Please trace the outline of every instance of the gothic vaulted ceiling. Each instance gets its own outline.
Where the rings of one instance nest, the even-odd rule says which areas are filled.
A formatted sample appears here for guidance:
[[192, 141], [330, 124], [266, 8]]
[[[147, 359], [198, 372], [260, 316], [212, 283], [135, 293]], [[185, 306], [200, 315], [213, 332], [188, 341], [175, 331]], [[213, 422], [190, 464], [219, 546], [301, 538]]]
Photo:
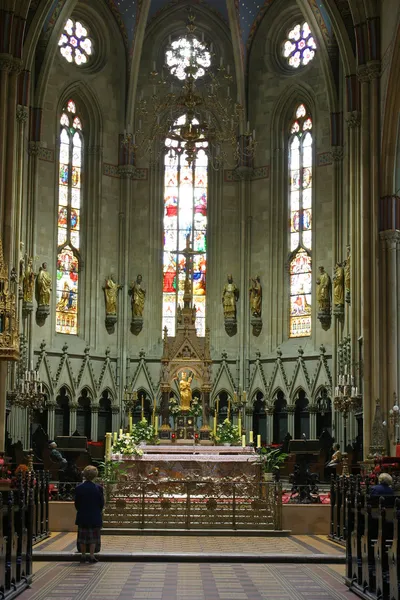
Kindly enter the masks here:
[[[227, 23], [229, 22], [227, 5], [232, 4], [240, 28], [244, 49], [249, 44], [256, 29], [266, 11], [274, 0], [193, 0], [193, 5], [203, 5], [207, 6]], [[128, 43], [132, 42], [136, 28], [141, 17], [141, 8], [144, 0], [106, 0], [124, 29]], [[326, 0], [308, 0], [320, 23], [326, 28], [327, 34], [331, 33], [331, 24], [325, 6]], [[152, 21], [162, 11], [186, 1], [184, 0], [151, 0], [148, 16], [148, 22]], [[348, 10], [348, 0], [335, 0], [339, 10]]]

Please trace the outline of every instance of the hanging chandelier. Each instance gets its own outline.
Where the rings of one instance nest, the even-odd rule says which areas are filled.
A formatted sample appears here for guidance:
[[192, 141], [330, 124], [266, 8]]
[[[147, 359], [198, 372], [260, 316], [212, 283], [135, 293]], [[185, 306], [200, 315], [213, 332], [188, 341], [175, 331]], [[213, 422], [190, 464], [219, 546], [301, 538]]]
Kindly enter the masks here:
[[156, 162], [162, 153], [183, 152], [188, 165], [192, 165], [200, 149], [206, 153], [213, 168], [218, 169], [223, 167], [252, 166], [256, 147], [255, 132], [251, 130], [248, 121], [244, 133], [238, 135], [244, 124], [244, 111], [241, 102], [232, 100], [231, 91], [232, 78], [230, 64], [225, 66], [222, 56], [216, 68], [213, 44], [205, 43], [203, 34], [200, 41], [196, 35], [195, 15], [189, 14], [186, 36], [172, 41], [171, 36], [165, 56], [165, 65], [159, 73], [154, 62], [150, 76], [153, 92], [149, 99], [141, 94], [137, 102], [136, 115], [137, 128], [135, 132], [125, 132], [122, 143], [137, 156], [150, 156], [150, 160]]

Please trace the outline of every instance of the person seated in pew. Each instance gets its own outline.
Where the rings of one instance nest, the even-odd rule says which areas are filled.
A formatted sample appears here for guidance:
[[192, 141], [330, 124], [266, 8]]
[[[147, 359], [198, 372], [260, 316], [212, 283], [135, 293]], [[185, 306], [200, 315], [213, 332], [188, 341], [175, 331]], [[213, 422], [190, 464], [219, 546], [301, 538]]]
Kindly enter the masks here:
[[370, 495], [377, 496], [393, 496], [394, 494], [392, 487], [393, 481], [392, 477], [387, 473], [381, 473], [378, 478], [378, 484], [370, 488]]
[[59, 467], [59, 469], [64, 471], [68, 466], [68, 463], [61, 453], [57, 448], [57, 445], [55, 441], [50, 441], [49, 443], [50, 455], [51, 462], [58, 463]]
[[334, 452], [331, 458], [331, 459], [326, 466], [332, 468], [330, 467], [335, 467], [342, 462], [342, 454], [340, 450], [340, 446], [337, 442], [333, 447]]

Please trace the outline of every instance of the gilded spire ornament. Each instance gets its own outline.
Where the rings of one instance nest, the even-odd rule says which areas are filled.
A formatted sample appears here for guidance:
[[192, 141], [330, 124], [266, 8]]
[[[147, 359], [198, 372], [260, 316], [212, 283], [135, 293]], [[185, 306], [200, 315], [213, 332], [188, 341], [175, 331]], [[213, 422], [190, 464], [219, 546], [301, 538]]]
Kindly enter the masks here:
[[9, 275], [8, 266], [4, 261], [2, 241], [0, 238], [0, 360], [19, 360], [19, 325], [17, 315], [17, 302], [15, 290], [16, 284], [16, 273], [14, 277]]

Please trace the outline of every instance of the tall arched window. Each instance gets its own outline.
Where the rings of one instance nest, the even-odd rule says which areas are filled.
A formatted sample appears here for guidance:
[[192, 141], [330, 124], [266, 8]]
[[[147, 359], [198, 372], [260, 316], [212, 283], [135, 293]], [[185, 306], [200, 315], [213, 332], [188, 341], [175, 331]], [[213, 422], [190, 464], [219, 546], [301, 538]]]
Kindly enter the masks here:
[[82, 180], [83, 148], [82, 122], [77, 112], [76, 104], [73, 100], [69, 100], [61, 115], [60, 124], [59, 178], [58, 219], [57, 287], [56, 292], [56, 333], [77, 334], [80, 253], [80, 231]]
[[312, 271], [311, 251], [312, 247], [312, 172], [313, 167], [312, 136], [312, 120], [304, 104], [300, 104], [297, 108], [290, 128], [289, 149], [289, 201], [290, 223], [290, 259], [289, 264], [290, 286], [290, 315], [289, 338], [311, 336]]
[[[179, 253], [185, 249], [188, 235], [193, 253], [193, 299], [196, 310], [196, 327], [198, 336], [205, 336], [206, 296], [206, 281], [207, 211], [208, 157], [202, 148], [206, 146], [206, 142], [197, 144], [199, 148], [192, 163], [188, 163], [184, 144], [172, 135], [166, 139], [166, 151], [164, 165], [164, 242], [163, 265], [163, 311], [162, 328], [167, 327], [169, 336], [175, 336], [176, 317], [178, 306], [183, 305], [184, 285], [187, 267], [184, 255]], [[174, 125], [175, 132], [177, 126], [184, 126], [186, 122], [186, 115], [178, 119]]]

